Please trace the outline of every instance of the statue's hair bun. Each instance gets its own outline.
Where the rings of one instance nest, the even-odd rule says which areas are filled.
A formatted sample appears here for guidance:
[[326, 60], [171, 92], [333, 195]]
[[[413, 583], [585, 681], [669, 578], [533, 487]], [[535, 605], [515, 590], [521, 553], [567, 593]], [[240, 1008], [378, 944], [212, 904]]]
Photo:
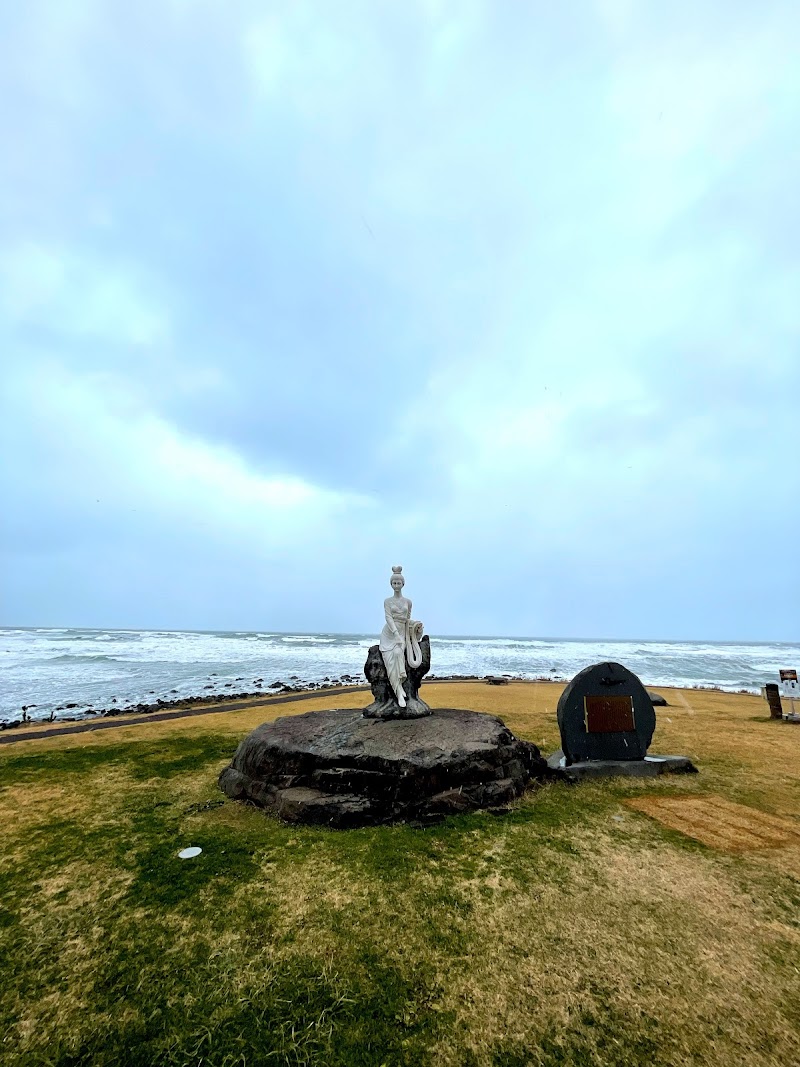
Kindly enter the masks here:
[[394, 566], [393, 565], [392, 570], [394, 574], [401, 574], [402, 572], [402, 566]]

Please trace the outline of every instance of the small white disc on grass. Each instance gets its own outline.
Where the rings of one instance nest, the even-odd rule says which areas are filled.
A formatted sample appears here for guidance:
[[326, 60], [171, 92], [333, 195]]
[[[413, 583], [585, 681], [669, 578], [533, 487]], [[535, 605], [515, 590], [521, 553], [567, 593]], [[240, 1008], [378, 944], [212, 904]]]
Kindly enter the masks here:
[[194, 846], [185, 848], [178, 853], [179, 858], [184, 859], [193, 858], [201, 854], [202, 850], [201, 847]]

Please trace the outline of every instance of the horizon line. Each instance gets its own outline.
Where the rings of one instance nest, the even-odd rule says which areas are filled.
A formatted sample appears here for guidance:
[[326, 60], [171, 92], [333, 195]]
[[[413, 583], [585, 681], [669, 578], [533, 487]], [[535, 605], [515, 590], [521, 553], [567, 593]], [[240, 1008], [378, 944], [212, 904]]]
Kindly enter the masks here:
[[[590, 643], [615, 642], [653, 644], [720, 644], [773, 645], [777, 644], [800, 645], [800, 640], [778, 639], [758, 640], [739, 638], [718, 639], [714, 638], [672, 638], [616, 637], [588, 637], [540, 636], [505, 634], [465, 634], [425, 634], [433, 640], [506, 640], [554, 642], [581, 642]], [[149, 627], [46, 626], [18, 626], [2, 624], [0, 631], [16, 630], [29, 631], [66, 630], [106, 632], [190, 634], [238, 634], [245, 635], [266, 633], [266, 630], [198, 629], [189, 628]], [[307, 629], [298, 631], [269, 630], [276, 636], [304, 636], [365, 637], [370, 635], [365, 631], [336, 631]]]

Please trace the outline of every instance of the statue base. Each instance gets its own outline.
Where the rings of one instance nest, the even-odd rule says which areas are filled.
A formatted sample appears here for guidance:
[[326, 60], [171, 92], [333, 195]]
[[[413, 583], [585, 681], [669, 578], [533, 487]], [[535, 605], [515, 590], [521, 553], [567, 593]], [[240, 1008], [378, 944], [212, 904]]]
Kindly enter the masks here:
[[547, 764], [550, 769], [561, 773], [569, 781], [607, 777], [625, 776], [630, 777], [652, 777], [669, 773], [697, 773], [697, 769], [688, 757], [675, 755], [657, 756], [646, 755], [643, 759], [623, 760], [604, 759], [579, 761], [568, 765], [562, 749], [548, 757]]
[[429, 638], [425, 635], [420, 642], [422, 661], [418, 667], [411, 667], [406, 659], [406, 678], [403, 684], [406, 700], [406, 706], [402, 707], [398, 704], [396, 696], [389, 680], [382, 654], [377, 644], [370, 647], [364, 670], [375, 700], [363, 712], [364, 717], [376, 719], [412, 719], [421, 718], [432, 714], [432, 710], [419, 696], [419, 691], [423, 677], [429, 672], [431, 663]]
[[554, 778], [535, 744], [517, 739], [499, 718], [466, 710], [440, 709], [413, 722], [365, 720], [360, 709], [337, 709], [286, 716], [259, 726], [240, 743], [230, 765], [219, 776], [219, 786], [229, 798], [251, 802], [289, 822], [344, 828], [404, 821], [426, 824], [451, 815], [487, 808], [496, 812], [505, 810], [534, 781]]
[[422, 700], [412, 697], [407, 697], [406, 707], [401, 707], [395, 699], [384, 701], [375, 700], [363, 712], [364, 718], [389, 719], [409, 719], [420, 718], [432, 714], [432, 709]]

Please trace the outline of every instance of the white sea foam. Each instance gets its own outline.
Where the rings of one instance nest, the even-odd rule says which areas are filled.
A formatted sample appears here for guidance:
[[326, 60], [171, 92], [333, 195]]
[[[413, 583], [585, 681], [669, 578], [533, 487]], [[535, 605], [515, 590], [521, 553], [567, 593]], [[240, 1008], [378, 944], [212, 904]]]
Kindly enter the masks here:
[[281, 640], [287, 643], [307, 643], [316, 644], [333, 643], [337, 641], [336, 637], [316, 635], [282, 635]]
[[[91, 705], [96, 709], [129, 704], [196, 695], [252, 691], [255, 679], [262, 678], [265, 691], [272, 681], [337, 679], [346, 674], [362, 678], [368, 648], [377, 641], [377, 634], [291, 634], [248, 632], [117, 631], [19, 628], [0, 630], [3, 659], [3, 688], [0, 694], [0, 718], [19, 718], [22, 705], [38, 705], [31, 713], [36, 718], [77, 714]], [[728, 690], [747, 689], [756, 693], [764, 682], [776, 679], [778, 668], [800, 666], [800, 645], [783, 643], [750, 645], [702, 642], [584, 641], [533, 638], [432, 636], [433, 672], [436, 676], [506, 674], [527, 678], [544, 677], [568, 679], [584, 666], [606, 659], [621, 661], [650, 685], [715, 686]], [[55, 710], [67, 703], [77, 703], [78, 709]]]

